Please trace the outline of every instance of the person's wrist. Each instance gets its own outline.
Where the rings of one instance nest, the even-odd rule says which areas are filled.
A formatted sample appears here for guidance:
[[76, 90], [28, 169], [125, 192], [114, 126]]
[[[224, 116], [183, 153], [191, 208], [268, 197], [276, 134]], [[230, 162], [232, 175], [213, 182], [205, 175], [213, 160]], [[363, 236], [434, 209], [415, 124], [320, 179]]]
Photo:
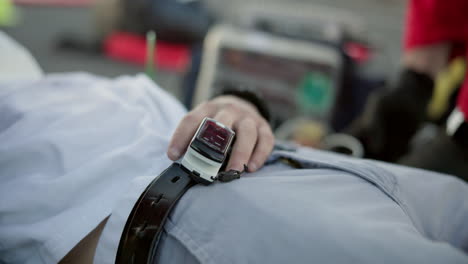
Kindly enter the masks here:
[[403, 56], [403, 65], [407, 68], [429, 76], [432, 78], [436, 78], [438, 74], [442, 72], [445, 68], [447, 64], [449, 58], [451, 46], [449, 43], [437, 43], [439, 44], [425, 45], [421, 47], [414, 48], [405, 52]]
[[261, 114], [256, 106], [250, 102], [246, 100], [241, 97], [233, 95], [219, 95], [213, 99], [215, 104], [217, 104], [221, 107], [231, 107], [235, 106], [235, 108], [242, 109], [256, 115], [261, 116]]
[[226, 89], [221, 93], [217, 96], [233, 96], [238, 98], [246, 102], [255, 107], [255, 108], [260, 115], [269, 123], [271, 123], [271, 115], [268, 107], [265, 101], [256, 93], [250, 90], [244, 89]]

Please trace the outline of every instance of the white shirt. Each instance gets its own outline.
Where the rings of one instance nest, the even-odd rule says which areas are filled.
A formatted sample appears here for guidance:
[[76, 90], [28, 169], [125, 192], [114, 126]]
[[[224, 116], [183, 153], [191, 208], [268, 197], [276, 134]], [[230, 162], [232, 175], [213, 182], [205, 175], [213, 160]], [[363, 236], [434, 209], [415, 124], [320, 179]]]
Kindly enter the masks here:
[[[40, 81], [10, 82], [0, 82], [0, 262], [11, 263], [56, 263], [62, 258], [83, 238], [117, 207], [120, 195], [128, 193], [132, 180], [144, 186], [156, 175], [170, 164], [166, 151], [171, 134], [186, 111], [177, 100], [156, 85], [144, 75], [122, 77], [112, 80], [81, 73], [71, 74], [50, 75]], [[136, 195], [142, 192], [130, 192]]]
[[3, 32], [0, 30], [0, 81], [15, 80], [38, 80], [43, 76], [43, 72], [37, 62], [29, 52], [29, 51], [22, 46]]

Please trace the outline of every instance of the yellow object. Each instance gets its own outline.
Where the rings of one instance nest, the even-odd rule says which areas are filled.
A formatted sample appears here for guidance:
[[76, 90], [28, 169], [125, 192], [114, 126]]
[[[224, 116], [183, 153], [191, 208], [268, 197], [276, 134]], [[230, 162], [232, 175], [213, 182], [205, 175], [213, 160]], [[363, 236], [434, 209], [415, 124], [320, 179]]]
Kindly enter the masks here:
[[292, 140], [297, 143], [304, 146], [314, 147], [318, 147], [322, 139], [326, 132], [324, 127], [321, 123], [314, 121], [309, 121], [300, 124], [296, 127], [293, 133]]
[[434, 92], [430, 102], [428, 106], [428, 115], [430, 119], [434, 120], [439, 119], [442, 115], [447, 109], [449, 105], [449, 101], [450, 97], [461, 82], [462, 82], [466, 72], [466, 65], [464, 57], [459, 57], [452, 61], [452, 62], [445, 71], [440, 74], [436, 80]]
[[12, 26], [17, 23], [17, 18], [16, 11], [13, 4], [10, 0], [0, 0], [0, 26]]

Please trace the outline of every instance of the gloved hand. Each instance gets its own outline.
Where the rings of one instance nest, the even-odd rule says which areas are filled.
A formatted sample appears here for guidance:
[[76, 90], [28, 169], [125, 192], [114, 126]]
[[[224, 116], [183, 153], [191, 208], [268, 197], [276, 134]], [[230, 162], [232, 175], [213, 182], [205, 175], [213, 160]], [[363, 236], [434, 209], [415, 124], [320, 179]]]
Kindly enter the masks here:
[[395, 161], [408, 151], [409, 142], [422, 123], [426, 118], [426, 109], [432, 95], [434, 84], [432, 78], [425, 74], [406, 69], [401, 73], [399, 81], [394, 89], [382, 92], [372, 95], [367, 104], [363, 113], [350, 127], [347, 132], [361, 141], [364, 147], [365, 155], [366, 158], [378, 159], [391, 162]]

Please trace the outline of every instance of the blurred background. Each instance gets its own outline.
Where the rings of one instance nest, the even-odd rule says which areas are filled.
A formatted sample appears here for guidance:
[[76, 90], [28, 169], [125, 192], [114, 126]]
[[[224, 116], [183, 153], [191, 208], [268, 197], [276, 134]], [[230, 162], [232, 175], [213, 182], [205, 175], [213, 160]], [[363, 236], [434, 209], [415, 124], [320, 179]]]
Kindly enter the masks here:
[[[395, 162], [411, 149], [425, 148], [425, 143], [437, 138], [454, 106], [458, 88], [466, 71], [463, 58], [450, 66], [444, 76], [435, 80], [433, 97], [430, 85], [420, 82], [421, 90], [404, 87], [415, 86], [411, 79], [416, 73], [405, 75], [406, 66], [401, 64], [404, 29], [408, 1], [400, 0], [199, 0], [0, 0], [0, 28], [28, 49], [36, 59], [45, 73], [84, 71], [108, 77], [144, 72], [164, 89], [178, 98], [188, 109], [201, 102], [229, 90], [240, 90], [253, 92], [267, 102], [272, 113], [271, 123], [278, 139], [291, 141], [304, 145], [329, 149], [349, 154]], [[446, 151], [454, 154], [458, 163], [452, 166], [441, 160], [436, 170], [457, 174], [466, 173], [466, 152], [453, 148]], [[366, 127], [367, 138], [358, 137], [361, 142], [340, 133], [348, 133], [357, 119], [365, 120], [375, 112], [379, 113]], [[381, 91], [386, 91], [375, 109], [367, 100]], [[393, 112], [386, 125], [380, 121], [389, 110]], [[390, 95], [396, 98], [386, 105], [384, 101]], [[403, 118], [409, 113], [414, 113], [419, 113], [413, 118]], [[447, 170], [459, 166], [461, 172]], [[398, 105], [405, 98], [404, 110]], [[399, 149], [394, 154], [392, 148], [397, 145]], [[372, 143], [360, 146], [364, 140]], [[418, 155], [430, 152], [418, 150]], [[413, 165], [419, 167], [432, 169], [424, 165]]]
[[[99, 32], [110, 21], [118, 12], [113, 0], [64, 0], [60, 1], [46, 0], [20, 0], [15, 2], [19, 20], [15, 25], [4, 29], [10, 35], [30, 50], [46, 73], [54, 72], [85, 71], [110, 77], [125, 74], [132, 74], [143, 71], [143, 66], [126, 61], [112, 59], [101, 53], [96, 54], [67, 49], [57, 48], [63, 38], [71, 35], [88, 43], [97, 40]], [[405, 0], [309, 0], [293, 1], [289, 0], [278, 2], [288, 5], [296, 3], [308, 6], [312, 9], [316, 6], [334, 8], [340, 11], [345, 10], [357, 18], [362, 25], [362, 31], [360, 36], [363, 40], [372, 45], [374, 56], [363, 66], [368, 73], [384, 77], [392, 76], [398, 69], [402, 28], [404, 14]], [[242, 16], [242, 9], [256, 3], [268, 5], [279, 1], [244, 1], [207, 0], [199, 2], [203, 9], [209, 10], [210, 15], [221, 21], [236, 24], [240, 24], [239, 20]], [[159, 69], [157, 81], [161, 86], [182, 99], [182, 85], [184, 72], [164, 69]]]

